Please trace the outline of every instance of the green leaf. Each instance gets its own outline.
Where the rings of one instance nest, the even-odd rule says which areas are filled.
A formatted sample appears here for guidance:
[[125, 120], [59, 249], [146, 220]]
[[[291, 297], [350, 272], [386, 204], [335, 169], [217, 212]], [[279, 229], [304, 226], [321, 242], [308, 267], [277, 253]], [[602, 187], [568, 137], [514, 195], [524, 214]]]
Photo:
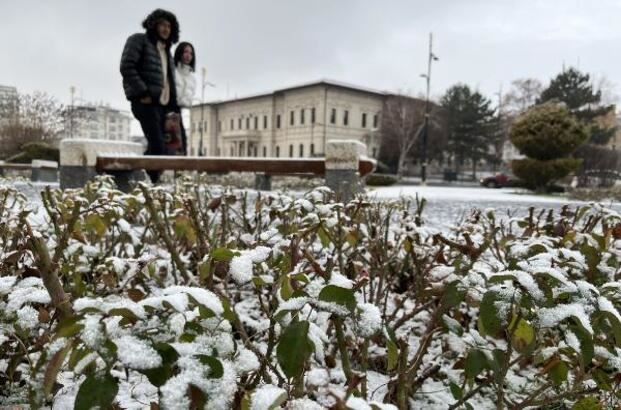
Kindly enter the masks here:
[[309, 326], [309, 322], [305, 321], [291, 323], [284, 331], [280, 337], [280, 341], [277, 347], [277, 359], [286, 376], [290, 378], [297, 377], [301, 375], [304, 369], [304, 365], [310, 356], [313, 349], [312, 345], [307, 338]]
[[90, 231], [96, 234], [96, 236], [101, 237], [105, 235], [107, 228], [106, 224], [103, 219], [99, 215], [95, 213], [90, 213], [85, 219], [85, 228]]
[[319, 301], [331, 302], [336, 303], [345, 307], [351, 312], [354, 312], [356, 305], [356, 300], [354, 295], [354, 291], [350, 289], [346, 289], [335, 285], [326, 285], [321, 291], [318, 297]]
[[479, 331], [483, 336], [488, 335], [494, 337], [498, 336], [503, 329], [502, 322], [497, 314], [498, 310], [495, 304], [498, 300], [498, 296], [496, 292], [492, 291], [488, 291], [483, 297], [480, 307], [478, 322]]
[[237, 320], [237, 316], [233, 309], [232, 310], [231, 304], [228, 298], [221, 296], [220, 298], [224, 311], [222, 315], [223, 318], [228, 321], [232, 323], [236, 321]]
[[576, 402], [572, 408], [572, 410], [603, 410], [603, 407], [600, 401], [595, 397], [591, 396], [583, 397], [583, 398]]
[[109, 310], [108, 314], [112, 316], [121, 316], [128, 321], [128, 322], [133, 324], [137, 322], [139, 319], [130, 309], [126, 308], [115, 308]]
[[213, 379], [222, 378], [224, 371], [222, 363], [216, 357], [205, 355], [196, 355], [196, 356], [202, 364], [210, 366], [210, 372], [207, 378]]
[[328, 247], [331, 242], [328, 234], [323, 226], [321, 226], [318, 230], [318, 235], [321, 243], [324, 248]]
[[176, 350], [170, 344], [159, 342], [161, 343], [154, 343], [153, 347], [162, 358], [162, 365], [156, 368], [140, 370], [140, 372], [148, 378], [150, 383], [157, 387], [160, 387], [166, 383], [174, 374], [174, 366], [179, 356]]
[[460, 386], [459, 386], [453, 382], [450, 382], [450, 389], [453, 396], [456, 400], [460, 400], [463, 396], [463, 392]]
[[458, 336], [462, 336], [463, 334], [463, 329], [459, 322], [445, 314], [445, 315], [442, 316], [442, 320], [447, 329], [452, 332], [458, 335]]
[[486, 364], [487, 360], [484, 353], [479, 350], [472, 350], [468, 352], [465, 361], [465, 376], [468, 381], [472, 383], [477, 375], [478, 376], [486, 368]]
[[558, 386], [567, 380], [568, 371], [568, 367], [566, 363], [562, 361], [558, 361], [555, 365], [551, 367], [549, 371], [549, 375], [553, 382]]
[[607, 318], [610, 323], [617, 347], [621, 347], [621, 323], [616, 315], [610, 312], [606, 311], [602, 311], [598, 312], [604, 317]]
[[60, 350], [55, 353], [50, 360], [44, 374], [44, 393], [46, 397], [51, 393], [56, 380], [57, 375], [68, 353], [71, 349], [73, 344], [69, 342]]
[[534, 327], [524, 319], [520, 319], [520, 320], [516, 327], [511, 340], [514, 349], [520, 353], [523, 353], [529, 350], [533, 345], [535, 341], [536, 333]]
[[230, 261], [235, 255], [235, 253], [231, 250], [227, 248], [217, 248], [213, 250], [211, 254], [211, 258], [217, 261]]
[[598, 387], [599, 388], [605, 391], [610, 391], [613, 389], [612, 384], [612, 382], [609, 376], [606, 372], [599, 368], [598, 368], [594, 370], [593, 374], [593, 378], [595, 381]]
[[83, 348], [79, 348], [73, 349], [69, 358], [68, 363], [69, 369], [73, 371], [78, 362], [83, 359], [87, 355], [93, 351], [85, 347]]
[[81, 384], [75, 400], [74, 410], [89, 410], [93, 408], [106, 409], [112, 404], [118, 392], [118, 387], [117, 380], [108, 373], [103, 374], [105, 375], [89, 375]]
[[387, 350], [387, 370], [389, 371], [394, 370], [398, 362], [398, 345], [389, 338], [388, 338], [386, 342]]
[[458, 281], [454, 281], [447, 286], [444, 291], [442, 298], [442, 305], [445, 311], [459, 305], [463, 300], [465, 295], [465, 291], [459, 290], [458, 285], [459, 285]]
[[74, 336], [80, 332], [83, 328], [82, 324], [78, 323], [83, 317], [76, 315], [60, 322], [56, 329], [55, 336], [54, 334], [54, 339], [65, 337], [70, 337]]
[[293, 293], [293, 287], [292, 287], [290, 279], [288, 275], [284, 275], [281, 280], [280, 294], [283, 300], [287, 301], [288, 300], [292, 297]]

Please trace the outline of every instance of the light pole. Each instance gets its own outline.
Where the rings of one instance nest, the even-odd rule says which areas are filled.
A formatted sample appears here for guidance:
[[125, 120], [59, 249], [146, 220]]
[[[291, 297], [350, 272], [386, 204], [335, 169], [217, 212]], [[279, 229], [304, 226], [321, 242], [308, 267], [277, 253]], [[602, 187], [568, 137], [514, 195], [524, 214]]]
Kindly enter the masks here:
[[429, 111], [430, 105], [429, 101], [430, 95], [431, 66], [433, 61], [437, 61], [440, 59], [435, 55], [433, 54], [432, 47], [432, 32], [429, 35], [429, 42], [428, 65], [426, 74], [421, 74], [421, 77], [426, 78], [426, 96], [425, 103], [424, 126], [422, 154], [421, 171], [421, 185], [426, 185], [427, 173], [427, 145], [428, 139], [429, 117]]
[[200, 134], [199, 146], [198, 155], [200, 156], [204, 156], [203, 134], [204, 124], [204, 106], [205, 102], [204, 101], [205, 87], [208, 85], [215, 88], [215, 84], [206, 81], [206, 67], [202, 67], [201, 70], [201, 119], [199, 128]]
[[74, 130], [74, 97], [76, 89], [74, 86], [70, 86], [70, 93], [71, 99], [70, 104], [70, 114], [69, 112], [70, 118], [70, 125], [69, 123], [70, 129], [70, 138], [73, 138]]

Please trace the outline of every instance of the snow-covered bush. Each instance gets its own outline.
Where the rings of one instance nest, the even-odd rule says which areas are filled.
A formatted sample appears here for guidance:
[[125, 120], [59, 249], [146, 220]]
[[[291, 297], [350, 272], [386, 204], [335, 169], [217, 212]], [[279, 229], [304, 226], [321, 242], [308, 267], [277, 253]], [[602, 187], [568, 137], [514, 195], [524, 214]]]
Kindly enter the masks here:
[[490, 210], [478, 212], [448, 233], [426, 228], [423, 217], [424, 201], [371, 202], [362, 197], [347, 204], [333, 203], [331, 191], [319, 188], [299, 197], [196, 187], [190, 180], [180, 182], [173, 191], [141, 185], [129, 195], [117, 191], [109, 179], [102, 178], [78, 190], [44, 191], [38, 208], [7, 187], [0, 191], [0, 404], [30, 401], [31, 406], [106, 407], [115, 402], [119, 407], [287, 409], [524, 408], [551, 404], [609, 406], [618, 404], [617, 391], [621, 373], [621, 288], [618, 284], [621, 247], [621, 216], [597, 205], [556, 213], [531, 210], [523, 219], [501, 220]]

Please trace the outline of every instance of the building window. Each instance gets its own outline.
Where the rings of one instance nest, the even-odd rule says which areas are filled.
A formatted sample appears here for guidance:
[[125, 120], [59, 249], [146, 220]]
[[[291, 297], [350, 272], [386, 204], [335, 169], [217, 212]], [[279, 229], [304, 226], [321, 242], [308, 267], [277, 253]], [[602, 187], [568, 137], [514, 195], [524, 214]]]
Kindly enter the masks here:
[[330, 122], [331, 124], [335, 124], [336, 122], [336, 109], [334, 108], [331, 109]]
[[293, 152], [294, 148], [293, 144], [290, 144], [289, 149], [289, 157], [293, 157]]
[[300, 123], [302, 126], [305, 122], [305, 111], [306, 110], [302, 109], [300, 111]]
[[218, 132], [221, 132], [222, 130], [222, 121], [220, 121], [222, 120], [218, 121]]
[[208, 125], [207, 121], [204, 121], [204, 129], [206, 133], [208, 130], [208, 126], [206, 125]]
[[312, 108], [311, 109], [311, 123], [313, 123], [313, 125], [316, 121], [316, 111], [314, 107]]
[[232, 118], [230, 121], [230, 130], [234, 130], [234, 121]]
[[379, 115], [375, 114], [373, 120], [373, 128], [378, 128], [378, 116]]
[[343, 125], [346, 126], [348, 125], [348, 112], [349, 114], [348, 110], [345, 110], [344, 112], [343, 121]]
[[242, 120], [240, 117], [238, 120], [238, 129], [240, 129], [241, 131], [242, 127]]
[[280, 129], [281, 127], [281, 117], [279, 113], [276, 117], [276, 128]]
[[276, 146], [276, 157], [278, 158], [280, 155], [280, 147], [278, 146]]
[[290, 125], [293, 126], [294, 124], [294, 111], [290, 111]]
[[254, 120], [254, 129], [257, 130], [258, 128], [258, 117], [255, 117]]
[[313, 156], [314, 156], [315, 152], [314, 148], [314, 144], [312, 142], [310, 145], [310, 155]]
[[230, 155], [231, 157], [234, 156], [234, 148], [232, 145], [230, 148]]
[[264, 157], [266, 157], [266, 146], [263, 146], [262, 150], [263, 156]]
[[196, 123], [192, 123], [191, 126], [191, 132], [194, 133], [196, 128]]
[[258, 156], [258, 146], [255, 145], [254, 148], [253, 153], [255, 158], [256, 157]]
[[299, 157], [303, 157], [304, 155], [304, 146], [305, 145], [301, 144], [299, 146]]
[[366, 113], [362, 113], [362, 119], [361, 124], [362, 128], [366, 128], [367, 122], [367, 115]]
[[263, 118], [263, 129], [267, 129], [268, 119], [267, 115], [266, 117], [265, 115]]
[[373, 147], [372, 152], [372, 157], [375, 158], [377, 157], [377, 148], [375, 147]]
[[248, 116], [246, 119], [246, 129], [249, 130], [250, 128], [250, 119]]

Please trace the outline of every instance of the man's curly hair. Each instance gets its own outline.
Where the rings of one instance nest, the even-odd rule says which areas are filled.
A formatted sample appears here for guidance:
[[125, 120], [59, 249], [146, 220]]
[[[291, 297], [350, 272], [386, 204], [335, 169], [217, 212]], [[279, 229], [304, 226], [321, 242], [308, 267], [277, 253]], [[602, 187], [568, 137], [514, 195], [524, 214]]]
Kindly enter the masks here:
[[180, 34], [179, 24], [176, 17], [173, 13], [166, 10], [160, 9], [156, 9], [146, 17], [146, 19], [142, 22], [142, 26], [146, 29], [147, 33], [151, 38], [156, 39], [158, 38], [157, 31], [157, 24], [160, 20], [164, 20], [168, 21], [171, 25], [171, 33], [169, 38], [167, 41], [168, 45], [177, 43], [179, 40], [179, 32]]

